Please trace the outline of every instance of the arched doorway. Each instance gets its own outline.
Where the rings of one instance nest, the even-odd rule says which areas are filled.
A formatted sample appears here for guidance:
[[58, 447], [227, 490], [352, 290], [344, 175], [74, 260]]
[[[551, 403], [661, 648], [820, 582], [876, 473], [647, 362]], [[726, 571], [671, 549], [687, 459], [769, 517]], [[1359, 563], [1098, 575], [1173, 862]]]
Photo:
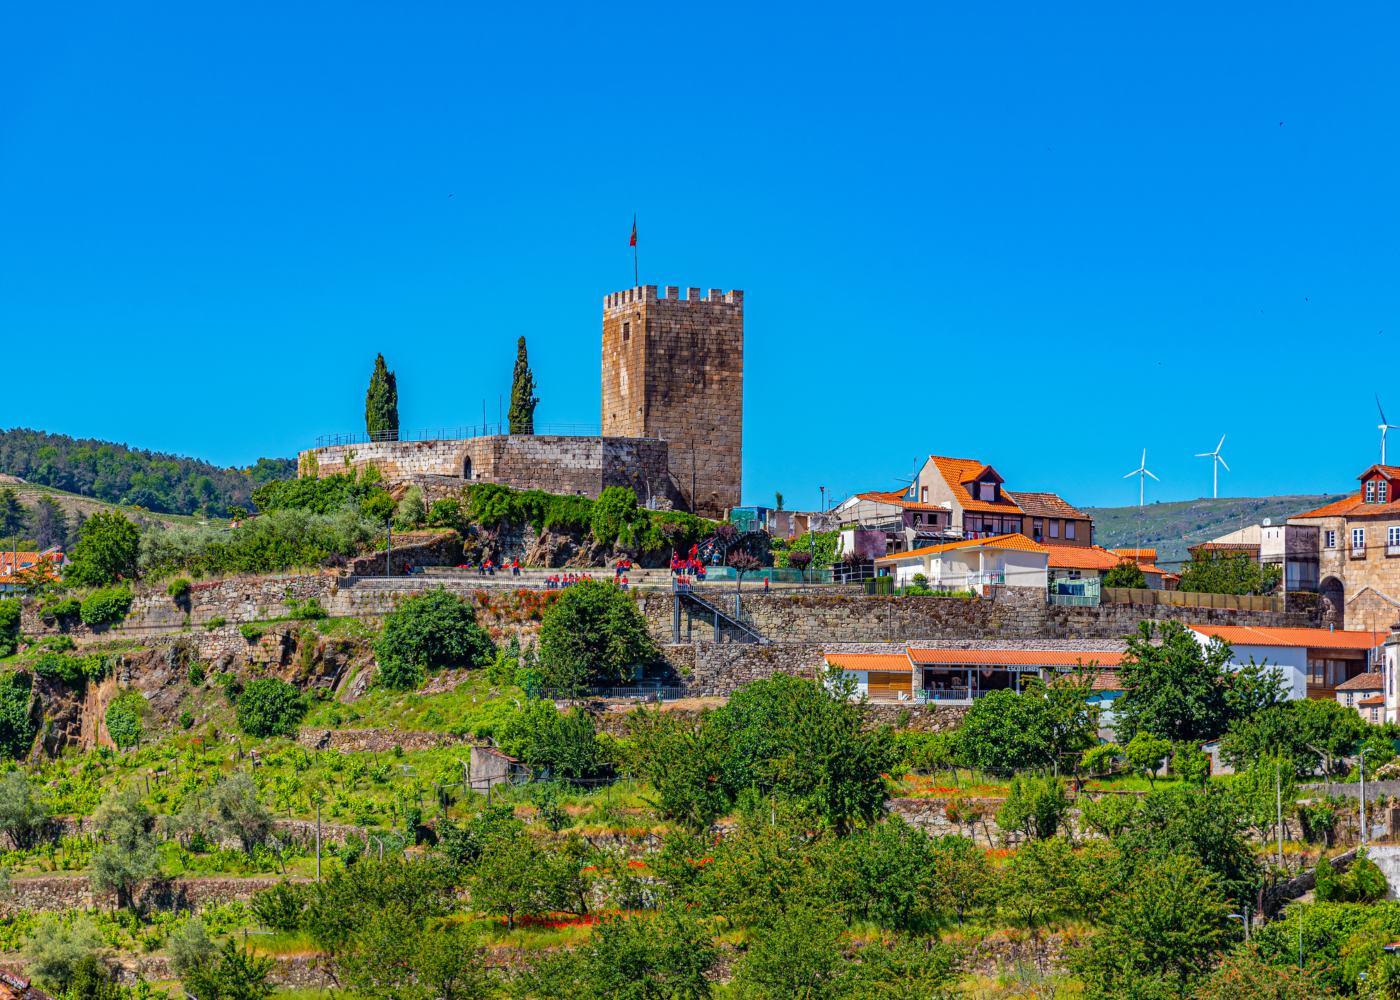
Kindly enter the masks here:
[[470, 456], [468, 456], [463, 459], [463, 466], [462, 477], [467, 480], [473, 479], [472, 462]]
[[1335, 577], [1330, 576], [1323, 579], [1319, 586], [1319, 595], [1322, 605], [1321, 625], [1325, 627], [1329, 626], [1340, 630], [1345, 627], [1345, 596], [1343, 583]]

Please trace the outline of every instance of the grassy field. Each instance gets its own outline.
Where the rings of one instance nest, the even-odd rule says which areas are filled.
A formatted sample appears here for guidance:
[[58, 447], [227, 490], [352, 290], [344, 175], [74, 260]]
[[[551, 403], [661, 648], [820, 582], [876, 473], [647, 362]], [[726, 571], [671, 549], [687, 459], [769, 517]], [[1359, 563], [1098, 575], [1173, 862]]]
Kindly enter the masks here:
[[226, 527], [229, 522], [225, 519], [151, 512], [137, 507], [114, 504], [48, 487], [25, 482], [12, 476], [0, 474], [0, 488], [10, 488], [14, 490], [23, 504], [28, 507], [34, 506], [40, 498], [47, 496], [52, 499], [71, 517], [79, 513], [87, 517], [101, 510], [119, 509], [130, 517], [150, 520], [173, 526], [195, 527], [206, 525], [213, 527]]
[[1276, 523], [1336, 499], [1340, 495], [1289, 495], [1276, 497], [1203, 499], [1148, 504], [1143, 506], [1084, 508], [1094, 519], [1094, 536], [1096, 543], [1105, 547], [1157, 547], [1160, 563], [1175, 563], [1188, 558], [1187, 546], [1217, 537], [1269, 518]]

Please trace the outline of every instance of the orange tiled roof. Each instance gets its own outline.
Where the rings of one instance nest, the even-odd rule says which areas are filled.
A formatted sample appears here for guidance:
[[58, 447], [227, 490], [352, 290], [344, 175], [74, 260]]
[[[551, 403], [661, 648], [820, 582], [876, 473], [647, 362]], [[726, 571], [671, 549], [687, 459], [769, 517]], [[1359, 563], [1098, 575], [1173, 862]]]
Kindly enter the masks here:
[[1142, 562], [1155, 562], [1157, 558], [1157, 548], [1114, 548], [1113, 552], [1127, 559]]
[[61, 554], [55, 553], [42, 553], [31, 551], [21, 551], [16, 554], [12, 551], [0, 552], [0, 574], [9, 575], [15, 573], [16, 557], [19, 570], [27, 569], [43, 561], [53, 562], [61, 560]]
[[1096, 664], [1101, 667], [1115, 667], [1121, 664], [1124, 655], [1122, 651], [1030, 650], [1020, 649], [931, 649], [910, 646], [909, 659], [916, 665], [1073, 667], [1082, 664]]
[[1017, 533], [974, 539], [968, 539], [910, 550], [877, 558], [876, 563], [890, 563], [913, 557], [937, 554], [962, 549], [982, 547], [1044, 553], [1048, 550], [1024, 535]]
[[1008, 497], [1026, 514], [1032, 516], [1089, 520], [1088, 515], [1074, 508], [1056, 494], [1051, 492], [1042, 492], [1004, 491], [1004, 495]]
[[1097, 546], [1075, 546], [1043, 543], [1049, 554], [1048, 566], [1052, 568], [1058, 568], [1105, 571], [1112, 569], [1124, 561], [1124, 557]]
[[896, 672], [907, 672], [912, 669], [909, 657], [905, 654], [860, 654], [830, 653], [825, 656], [826, 664], [845, 670]]
[[1215, 637], [1234, 644], [1291, 647], [1308, 647], [1338, 649], [1373, 649], [1382, 644], [1387, 636], [1386, 632], [1334, 630], [1318, 628], [1206, 625], [1191, 625], [1187, 627], [1200, 634]]
[[1381, 706], [1385, 704], [1385, 699], [1383, 695], [1376, 695], [1358, 700], [1355, 704], [1358, 706]]
[[974, 498], [967, 490], [965, 485], [990, 468], [974, 460], [953, 458], [931, 455], [930, 458], [948, 486], [957, 502], [966, 510], [985, 513], [1021, 513], [1020, 509], [1015, 503], [1008, 500], [997, 502], [982, 501]]
[[856, 495], [858, 499], [888, 504], [905, 509], [916, 510], [935, 510], [948, 512], [948, 508], [938, 504], [913, 501], [905, 498], [905, 491], [897, 490], [888, 492], [876, 491], [865, 492]]
[[1154, 564], [1145, 562], [1137, 562], [1136, 564], [1141, 571], [1145, 574], [1153, 574], [1167, 576], [1174, 576], [1174, 574], [1169, 574], [1164, 570]]
[[1361, 674], [1337, 685], [1335, 691], [1363, 691], [1384, 690], [1383, 675], [1377, 672]]

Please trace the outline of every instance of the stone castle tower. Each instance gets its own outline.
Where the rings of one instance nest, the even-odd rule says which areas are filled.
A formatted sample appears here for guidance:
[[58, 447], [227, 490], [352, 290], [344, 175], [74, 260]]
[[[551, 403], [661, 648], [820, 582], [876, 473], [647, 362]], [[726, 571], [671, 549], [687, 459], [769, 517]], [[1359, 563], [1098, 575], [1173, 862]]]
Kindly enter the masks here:
[[700, 288], [688, 288], [683, 298], [678, 287], [668, 285], [660, 296], [657, 286], [640, 286], [605, 296], [602, 345], [602, 436], [663, 438], [668, 442], [670, 473], [675, 489], [690, 510], [716, 518], [741, 502], [743, 387], [743, 292], [712, 289], [702, 298]]

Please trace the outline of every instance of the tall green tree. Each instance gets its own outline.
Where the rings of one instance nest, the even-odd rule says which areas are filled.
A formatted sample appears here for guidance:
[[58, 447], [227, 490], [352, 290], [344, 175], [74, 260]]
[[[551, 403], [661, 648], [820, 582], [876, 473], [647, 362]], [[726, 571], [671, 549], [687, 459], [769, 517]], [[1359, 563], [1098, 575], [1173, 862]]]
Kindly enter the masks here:
[[540, 655], [547, 685], [567, 691], [577, 691], [593, 685], [615, 685], [631, 679], [633, 667], [647, 663], [655, 654], [655, 646], [647, 631], [645, 619], [629, 595], [608, 584], [590, 581], [571, 586], [543, 615], [540, 632]]
[[520, 336], [517, 345], [517, 358], [514, 367], [509, 414], [509, 426], [511, 434], [529, 435], [534, 433], [533, 415], [539, 400], [534, 394], [537, 387], [529, 363], [525, 336]]
[[140, 533], [136, 525], [117, 510], [105, 510], [94, 514], [83, 523], [78, 542], [71, 555], [71, 564], [64, 575], [67, 582], [81, 586], [104, 586], [122, 579], [131, 579], [137, 576]]
[[31, 533], [40, 550], [56, 547], [68, 548], [70, 540], [70, 530], [67, 516], [61, 507], [49, 496], [45, 495], [38, 500], [31, 513]]
[[1179, 586], [1181, 591], [1243, 595], [1267, 595], [1275, 592], [1281, 580], [1282, 571], [1280, 565], [1261, 563], [1243, 553], [1200, 550], [1183, 566]]
[[1137, 563], [1130, 560], [1123, 560], [1104, 574], [1102, 581], [1103, 587], [1124, 588], [1135, 588], [1140, 589], [1148, 586], [1144, 572]]
[[371, 441], [397, 441], [399, 434], [398, 397], [395, 373], [389, 371], [382, 353], [377, 355], [366, 398], [366, 429]]
[[113, 795], [99, 807], [93, 818], [94, 823], [105, 839], [93, 859], [91, 879], [96, 888], [115, 892], [118, 907], [130, 907], [140, 884], [158, 872], [160, 863], [153, 834], [154, 818], [141, 800], [138, 792], [130, 789]]
[[1215, 639], [1203, 646], [1186, 626], [1176, 621], [1154, 622], [1143, 621], [1137, 633], [1130, 637], [1120, 673], [1125, 693], [1114, 705], [1120, 741], [1144, 730], [1173, 742], [1210, 740], [1222, 734], [1233, 719], [1251, 715], [1282, 700], [1281, 680], [1274, 668], [1253, 664], [1237, 673], [1229, 668], [1232, 656], [1230, 645]]
[[0, 488], [0, 537], [12, 543], [29, 522], [29, 513], [19, 500], [17, 492], [11, 487]]

